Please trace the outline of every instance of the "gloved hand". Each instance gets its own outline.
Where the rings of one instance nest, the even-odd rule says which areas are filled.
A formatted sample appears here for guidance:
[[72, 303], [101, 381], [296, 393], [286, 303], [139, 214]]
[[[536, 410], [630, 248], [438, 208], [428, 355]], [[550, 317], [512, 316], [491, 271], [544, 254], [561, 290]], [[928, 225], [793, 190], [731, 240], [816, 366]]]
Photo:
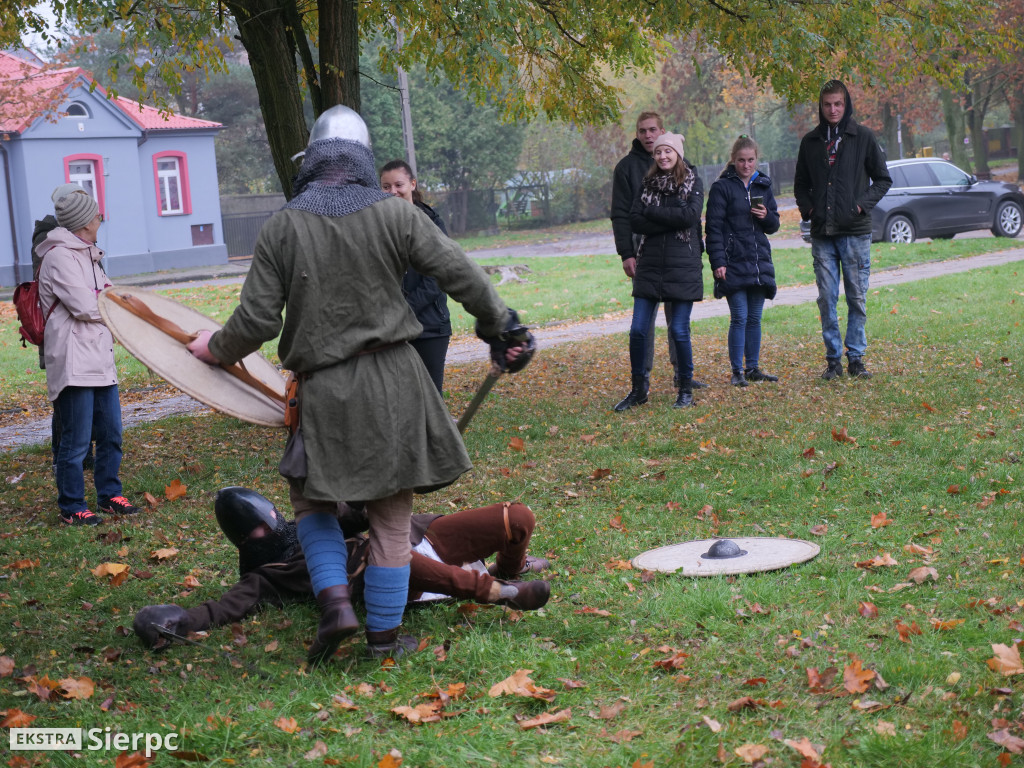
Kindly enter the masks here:
[[536, 342], [528, 328], [520, 323], [517, 312], [509, 308], [509, 314], [504, 331], [499, 336], [488, 336], [481, 333], [478, 322], [476, 329], [477, 335], [490, 346], [490, 354], [492, 362], [497, 366], [500, 371], [515, 373], [525, 368], [532, 358], [536, 350]]
[[133, 621], [133, 630], [146, 647], [153, 648], [165, 637], [158, 631], [157, 627], [163, 627], [178, 635], [187, 635], [190, 630], [188, 613], [182, 608], [174, 604], [147, 605], [137, 613]]

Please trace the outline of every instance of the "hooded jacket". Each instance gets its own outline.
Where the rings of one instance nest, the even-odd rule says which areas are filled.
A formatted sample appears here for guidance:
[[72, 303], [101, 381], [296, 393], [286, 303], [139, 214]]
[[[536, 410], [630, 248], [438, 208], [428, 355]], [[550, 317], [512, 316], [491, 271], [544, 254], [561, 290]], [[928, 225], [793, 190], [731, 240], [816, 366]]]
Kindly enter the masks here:
[[[829, 81], [823, 88], [840, 84], [845, 96], [845, 112], [837, 126], [831, 126], [825, 118], [822, 108], [823, 93], [819, 94], [819, 125], [801, 139], [794, 179], [794, 192], [802, 219], [811, 221], [811, 238], [865, 235], [871, 233], [871, 211], [892, 185], [892, 181], [886, 166], [885, 156], [871, 130], [853, 121], [853, 105], [848, 89], [840, 81]], [[829, 165], [828, 142], [839, 140], [834, 164]]]
[[38, 277], [40, 302], [43, 307], [50, 307], [55, 300], [59, 302], [45, 325], [44, 343], [48, 396], [51, 401], [55, 400], [66, 386], [103, 387], [117, 384], [112, 335], [103, 322], [98, 309], [97, 298], [99, 291], [111, 284], [99, 263], [104, 254], [95, 244], [88, 243], [61, 226], [50, 231], [37, 249], [42, 261]]
[[640, 141], [634, 137], [629, 153], [617, 163], [613, 173], [611, 215], [611, 219], [616, 251], [623, 261], [636, 256], [636, 241], [630, 221], [630, 212], [635, 199], [639, 196], [643, 178], [653, 165], [652, 155], [646, 151]]
[[[645, 238], [641, 254], [638, 258], [632, 293], [633, 297], [662, 301], [701, 301], [703, 297], [702, 260], [703, 247], [701, 225], [704, 196], [702, 180], [696, 174], [696, 168], [688, 163], [696, 177], [690, 194], [683, 200], [676, 196], [662, 198], [659, 205], [645, 205], [639, 191], [632, 206], [630, 219], [632, 230]], [[688, 231], [688, 240], [683, 240], [676, 236], [681, 231]]]
[[[706, 245], [712, 270], [726, 266], [725, 281], [715, 280], [715, 297], [727, 296], [742, 290], [758, 287], [763, 288], [767, 299], [773, 299], [776, 293], [775, 272], [771, 257], [771, 249], [767, 236], [779, 230], [780, 222], [770, 178], [760, 172], [750, 180], [749, 189], [741, 180], [731, 163], [711, 187], [708, 197], [706, 216]], [[752, 196], [762, 196], [767, 213], [764, 219], [757, 219], [750, 213]]]

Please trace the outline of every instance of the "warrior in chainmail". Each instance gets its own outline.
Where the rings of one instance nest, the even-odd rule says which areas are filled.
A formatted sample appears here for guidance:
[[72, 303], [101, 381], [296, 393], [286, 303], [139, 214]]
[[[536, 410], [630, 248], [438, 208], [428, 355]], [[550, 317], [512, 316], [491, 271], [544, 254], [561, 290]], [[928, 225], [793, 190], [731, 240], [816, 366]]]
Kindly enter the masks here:
[[532, 338], [520, 342], [505, 333], [519, 321], [498, 297], [486, 273], [415, 208], [378, 190], [367, 128], [356, 112], [340, 106], [327, 110], [316, 122], [295, 184], [295, 198], [262, 227], [236, 311], [217, 334], [202, 333], [188, 348], [200, 359], [210, 363], [237, 361], [280, 333], [279, 358], [298, 377], [301, 444], [292, 437], [290, 454], [299, 453], [304, 462], [289, 461], [288, 477], [298, 533], [322, 616], [308, 657], [314, 664], [331, 657], [341, 640], [360, 629], [349, 598], [344, 537], [335, 515], [338, 500], [364, 499], [370, 526], [369, 564], [364, 573], [367, 641], [372, 656], [394, 655], [415, 647], [416, 639], [398, 634], [409, 585], [410, 527], [413, 494], [446, 486], [472, 467], [465, 448], [439, 393], [409, 342], [423, 331], [402, 295], [401, 278], [409, 267], [435, 278], [442, 289], [478, 319], [478, 334], [490, 344], [492, 359], [514, 371], [522, 367], [533, 352]]

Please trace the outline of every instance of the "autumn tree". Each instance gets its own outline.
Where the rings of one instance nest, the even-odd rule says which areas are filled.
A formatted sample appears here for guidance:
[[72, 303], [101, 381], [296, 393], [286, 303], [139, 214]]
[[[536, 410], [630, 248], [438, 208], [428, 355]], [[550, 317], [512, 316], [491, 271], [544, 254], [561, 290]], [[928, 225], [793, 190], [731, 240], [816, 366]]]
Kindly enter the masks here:
[[[789, 0], [773, 3], [745, 0], [728, 3], [651, 3], [645, 0], [365, 0], [183, 0], [171, 6], [159, 0], [54, 0], [52, 10], [59, 20], [69, 20], [84, 30], [121, 25], [126, 50], [110, 66], [141, 81], [154, 67], [171, 85], [180, 83], [179, 73], [224, 68], [223, 47], [234, 29], [249, 55], [275, 164], [283, 189], [288, 190], [292, 167], [289, 157], [307, 143], [308, 129], [302, 107], [305, 92], [316, 114], [337, 103], [360, 107], [359, 40], [382, 35], [381, 61], [385, 71], [398, 62], [408, 69], [418, 61], [479, 101], [490, 95], [501, 113], [517, 119], [542, 111], [551, 116], [581, 122], [609, 122], [618, 112], [617, 92], [605, 79], [634, 68], [652, 69], [661, 43], [668, 35], [697, 33], [742, 73], [797, 101], [813, 93], [825, 73], [876, 70], [877, 29], [902, 38], [911, 47], [930, 52], [977, 44], [963, 27], [977, 5], [969, 0], [848, 0], [826, 5]], [[44, 24], [27, 0], [13, 0], [0, 9], [1, 35], [10, 39]], [[947, 63], [940, 57], [922, 56], [916, 66], [926, 73], [944, 73]], [[142, 46], [154, 55], [142, 61], [130, 54]], [[397, 29], [406, 40], [399, 53], [393, 49]]]

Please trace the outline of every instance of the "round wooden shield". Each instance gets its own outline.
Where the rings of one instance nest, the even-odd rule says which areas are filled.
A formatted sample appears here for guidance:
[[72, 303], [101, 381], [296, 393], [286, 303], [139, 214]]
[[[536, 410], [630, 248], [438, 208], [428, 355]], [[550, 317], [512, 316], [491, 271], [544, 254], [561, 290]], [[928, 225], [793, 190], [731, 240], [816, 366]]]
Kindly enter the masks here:
[[[222, 325], [203, 314], [168, 297], [139, 288], [114, 286], [103, 290], [98, 299], [99, 311], [110, 332], [131, 354], [176, 388], [212, 408], [245, 421], [266, 426], [284, 426], [284, 409], [283, 404], [219, 367], [201, 362], [188, 351], [185, 344], [123, 306], [116, 299], [137, 299], [156, 315], [168, 321], [187, 334], [202, 330], [218, 331]], [[285, 389], [285, 379], [280, 371], [257, 351], [244, 358], [242, 365], [250, 375], [283, 396]]]
[[820, 551], [820, 547], [812, 542], [796, 539], [761, 537], [729, 537], [731, 541], [747, 553], [738, 557], [715, 559], [706, 557], [711, 547], [718, 539], [709, 539], [690, 541], [649, 550], [635, 557], [631, 562], [634, 568], [698, 577], [703, 576], [741, 574], [775, 570], [813, 559]]

